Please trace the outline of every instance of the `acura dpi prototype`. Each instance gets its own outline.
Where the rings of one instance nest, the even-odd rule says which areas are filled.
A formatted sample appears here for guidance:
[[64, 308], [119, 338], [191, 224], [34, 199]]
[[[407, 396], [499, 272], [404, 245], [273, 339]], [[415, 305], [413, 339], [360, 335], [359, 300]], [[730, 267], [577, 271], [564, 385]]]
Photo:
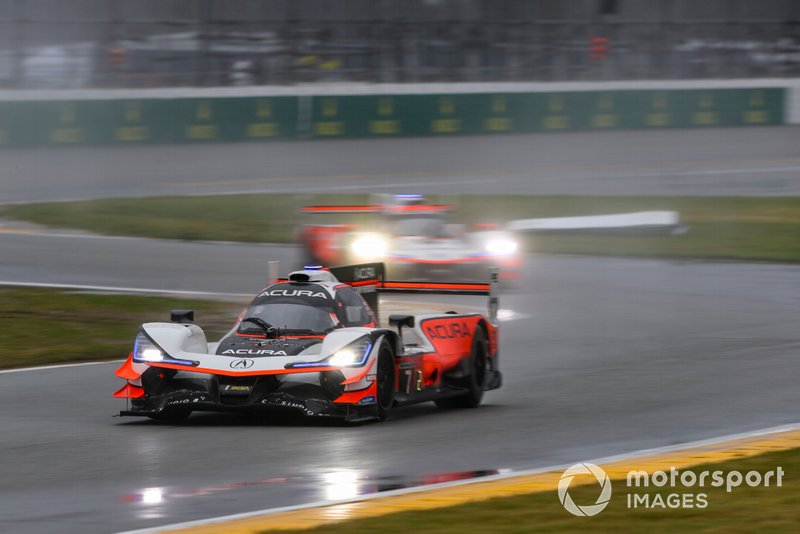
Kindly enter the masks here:
[[[328, 205], [303, 207], [302, 212], [317, 217], [316, 222], [304, 224], [300, 238], [308, 262], [329, 265], [339, 265], [369, 261], [385, 263], [389, 279], [426, 281], [453, 280], [486, 282], [489, 267], [499, 266], [504, 280], [518, 278], [521, 271], [523, 257], [517, 240], [511, 232], [490, 224], [478, 224], [469, 232], [464, 225], [452, 223], [446, 216], [453, 206], [429, 203], [420, 195], [397, 195], [388, 199], [381, 199], [370, 205], [340, 206]], [[367, 224], [320, 224], [319, 216], [326, 215], [342, 215], [371, 214]]]
[[[144, 416], [168, 422], [182, 421], [195, 411], [289, 412], [314, 417], [338, 417], [347, 421], [382, 420], [397, 406], [429, 401], [443, 407], [476, 407], [486, 391], [500, 387], [502, 379], [498, 366], [497, 269], [491, 271], [489, 284], [392, 282], [383, 280], [383, 264], [375, 263], [329, 269], [313, 266], [293, 273], [262, 290], [243, 311], [233, 328], [219, 342], [209, 343], [190, 310], [172, 310], [172, 322], [142, 324], [129, 357], [115, 374], [126, 382], [113, 396], [128, 400], [122, 416]], [[450, 312], [389, 316], [389, 329], [378, 325], [378, 291], [489, 295], [488, 314]]]

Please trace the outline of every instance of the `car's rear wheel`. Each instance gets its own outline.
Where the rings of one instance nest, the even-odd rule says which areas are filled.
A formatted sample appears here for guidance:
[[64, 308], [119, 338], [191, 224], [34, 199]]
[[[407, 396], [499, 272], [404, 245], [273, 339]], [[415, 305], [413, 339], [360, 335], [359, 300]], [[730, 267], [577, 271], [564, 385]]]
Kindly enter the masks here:
[[482, 328], [476, 328], [475, 334], [473, 338], [471, 354], [470, 355], [470, 372], [468, 376], [464, 377], [459, 385], [468, 389], [465, 393], [458, 396], [435, 401], [436, 405], [441, 408], [473, 408], [479, 406], [483, 396], [485, 383], [487, 374], [488, 356], [488, 344], [485, 333]]
[[378, 356], [376, 373], [377, 389], [376, 401], [377, 405], [378, 416], [381, 421], [386, 419], [394, 403], [395, 381], [394, 355], [390, 346], [384, 341], [381, 346]]
[[169, 424], [175, 424], [183, 422], [191, 415], [192, 409], [180, 407], [182, 408], [168, 408], [157, 414], [148, 415], [148, 417], [154, 420]]

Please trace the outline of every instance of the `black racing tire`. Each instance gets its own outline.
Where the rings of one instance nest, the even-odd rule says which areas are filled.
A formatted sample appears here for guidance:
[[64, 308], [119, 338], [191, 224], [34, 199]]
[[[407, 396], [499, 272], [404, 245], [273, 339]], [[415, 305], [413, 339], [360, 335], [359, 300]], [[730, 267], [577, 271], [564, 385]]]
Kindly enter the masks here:
[[488, 365], [488, 343], [483, 328], [477, 327], [473, 338], [472, 349], [470, 356], [470, 373], [461, 382], [461, 386], [467, 388], [467, 392], [459, 396], [436, 400], [435, 403], [438, 407], [447, 409], [456, 408], [474, 408], [480, 405], [484, 391], [484, 385], [486, 381]]
[[378, 359], [376, 363], [376, 386], [377, 390], [376, 397], [377, 412], [379, 420], [384, 421], [388, 416], [394, 404], [395, 384], [395, 376], [394, 355], [391, 346], [385, 341], [383, 341], [378, 354]]
[[161, 412], [156, 414], [148, 415], [149, 418], [162, 423], [169, 424], [177, 424], [183, 422], [191, 415], [192, 411], [190, 408], [185, 408], [181, 407], [179, 408], [171, 408], [165, 409]]

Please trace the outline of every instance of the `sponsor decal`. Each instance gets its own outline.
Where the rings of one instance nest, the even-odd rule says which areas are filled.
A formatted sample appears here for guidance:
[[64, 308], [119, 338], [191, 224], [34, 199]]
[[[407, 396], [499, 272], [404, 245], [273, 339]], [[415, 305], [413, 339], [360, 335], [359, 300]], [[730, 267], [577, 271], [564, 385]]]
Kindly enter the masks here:
[[221, 353], [224, 355], [288, 355], [285, 351], [281, 350], [265, 349], [247, 349], [243, 348], [241, 349], [227, 349]]
[[232, 361], [229, 365], [233, 369], [248, 369], [254, 365], [254, 361], [250, 359], [240, 359]]
[[459, 323], [441, 324], [432, 327], [430, 326], [426, 326], [426, 332], [429, 338], [434, 339], [457, 339], [470, 337], [470, 331], [466, 322]]
[[229, 384], [223, 386], [223, 391], [247, 392], [251, 391], [251, 386], [241, 385], [229, 385]]
[[250, 394], [253, 388], [249, 385], [244, 385], [226, 384], [221, 386], [220, 393], [224, 395], [233, 395], [246, 396]]
[[263, 399], [261, 404], [266, 404], [275, 406], [288, 407], [298, 409], [302, 411], [308, 416], [314, 415], [314, 412], [306, 407], [305, 405], [299, 402], [290, 400], [277, 400]]
[[327, 295], [323, 292], [315, 292], [310, 290], [288, 289], [273, 289], [263, 293], [270, 296], [284, 296], [288, 297], [293, 296], [302, 296], [318, 298], [327, 298]]
[[207, 400], [207, 396], [200, 396], [196, 397], [190, 398], [185, 398], [168, 401], [164, 406], [182, 405], [195, 403], [202, 402]]
[[376, 404], [376, 397], [374, 396], [367, 396], [360, 400], [357, 404], [360, 405], [372, 405]]

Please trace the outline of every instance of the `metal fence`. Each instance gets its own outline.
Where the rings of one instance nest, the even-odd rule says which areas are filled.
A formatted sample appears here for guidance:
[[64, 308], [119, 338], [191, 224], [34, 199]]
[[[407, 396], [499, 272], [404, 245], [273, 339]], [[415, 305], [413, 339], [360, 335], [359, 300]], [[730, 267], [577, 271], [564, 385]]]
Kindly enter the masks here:
[[326, 81], [389, 82], [524, 81], [785, 77], [800, 75], [800, 2], [789, 0], [743, 2], [736, 0], [685, 0], [624, 2], [611, 0], [250, 0], [0, 0], [0, 86], [21, 88], [146, 87], [257, 85], [282, 85]]

